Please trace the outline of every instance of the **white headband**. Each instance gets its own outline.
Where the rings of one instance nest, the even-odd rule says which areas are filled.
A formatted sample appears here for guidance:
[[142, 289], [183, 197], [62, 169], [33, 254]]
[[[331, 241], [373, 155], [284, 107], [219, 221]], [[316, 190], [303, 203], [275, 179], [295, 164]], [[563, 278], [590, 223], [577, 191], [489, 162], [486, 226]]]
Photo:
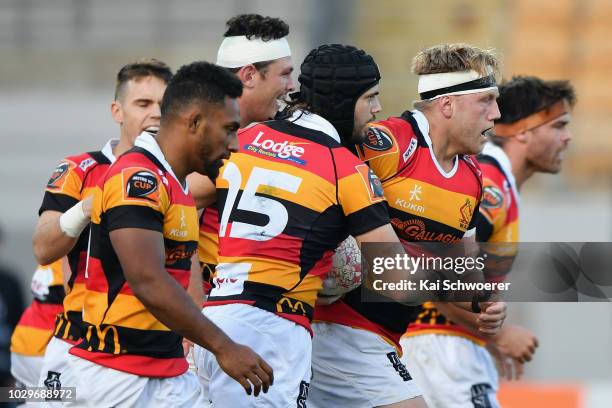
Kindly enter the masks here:
[[[422, 98], [422, 100], [433, 99], [444, 96], [477, 93], [497, 89], [493, 72], [492, 67], [487, 67], [488, 76], [483, 76], [479, 73], [473, 70], [453, 72], [419, 75], [418, 91]], [[440, 89], [440, 92], [433, 92]]]
[[224, 39], [219, 48], [217, 58], [217, 65], [229, 68], [236, 68], [251, 64], [258, 62], [274, 60], [285, 57], [290, 56], [291, 52], [288, 42], [285, 37], [278, 39], [264, 41], [259, 38], [251, 38], [250, 40], [245, 36], [231, 36]]

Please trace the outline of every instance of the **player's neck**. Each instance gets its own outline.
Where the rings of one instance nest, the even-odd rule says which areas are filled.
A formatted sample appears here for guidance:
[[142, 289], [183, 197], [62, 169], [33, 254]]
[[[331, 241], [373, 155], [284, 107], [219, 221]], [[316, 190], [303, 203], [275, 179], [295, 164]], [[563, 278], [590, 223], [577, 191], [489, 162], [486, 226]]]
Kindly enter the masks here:
[[434, 155], [439, 164], [446, 172], [450, 172], [453, 168], [457, 154], [457, 150], [452, 145], [449, 135], [442, 128], [438, 128], [430, 121], [430, 138]]
[[525, 182], [535, 173], [535, 169], [531, 167], [525, 158], [519, 155], [514, 155], [508, 154], [512, 167], [512, 172], [514, 176], [516, 183], [518, 189], [520, 190], [524, 182]]
[[189, 161], [187, 151], [179, 137], [172, 137], [172, 131], [168, 129], [160, 129], [155, 139], [165, 159], [170, 166], [174, 174], [182, 185], [186, 184], [185, 183], [186, 176], [194, 170], [189, 168]]
[[133, 140], [129, 139], [129, 137], [123, 135], [123, 133], [120, 137], [119, 143], [112, 148], [113, 155], [114, 155], [116, 159], [118, 157], [135, 146]]

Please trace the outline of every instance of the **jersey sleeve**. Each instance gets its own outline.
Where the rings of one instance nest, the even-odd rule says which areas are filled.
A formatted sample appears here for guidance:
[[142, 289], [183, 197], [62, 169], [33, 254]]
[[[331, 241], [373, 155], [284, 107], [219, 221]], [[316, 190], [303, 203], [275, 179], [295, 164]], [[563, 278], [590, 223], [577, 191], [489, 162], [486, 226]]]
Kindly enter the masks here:
[[483, 175], [483, 198], [480, 205], [480, 210], [477, 219], [477, 237], [479, 241], [487, 241], [495, 231], [500, 229], [504, 225], [507, 214], [507, 207], [506, 198], [501, 186], [496, 178]]
[[42, 203], [39, 209], [39, 215], [48, 210], [65, 212], [81, 200], [81, 194], [83, 183], [82, 175], [74, 161], [68, 158], [66, 158], [59, 163], [51, 175], [47, 183]]
[[337, 167], [338, 199], [347, 220], [350, 235], [356, 236], [365, 233], [383, 225], [390, 223], [388, 212], [381, 182], [377, 175], [364, 163], [359, 160], [344, 148], [334, 149], [334, 154]]
[[360, 159], [368, 164], [379, 178], [383, 181], [395, 175], [402, 168], [407, 164], [417, 148], [418, 144], [417, 138], [407, 122], [398, 118], [391, 118], [384, 121], [370, 123], [367, 131], [367, 135], [365, 140], [362, 144], [357, 146], [357, 152]]
[[153, 230], [163, 233], [164, 216], [169, 207], [169, 197], [161, 178], [152, 170], [145, 167], [136, 166], [118, 169], [111, 172], [104, 182], [102, 191], [97, 192], [102, 196], [96, 201], [102, 206], [101, 213], [105, 214], [107, 225], [109, 231], [124, 228], [136, 228]]

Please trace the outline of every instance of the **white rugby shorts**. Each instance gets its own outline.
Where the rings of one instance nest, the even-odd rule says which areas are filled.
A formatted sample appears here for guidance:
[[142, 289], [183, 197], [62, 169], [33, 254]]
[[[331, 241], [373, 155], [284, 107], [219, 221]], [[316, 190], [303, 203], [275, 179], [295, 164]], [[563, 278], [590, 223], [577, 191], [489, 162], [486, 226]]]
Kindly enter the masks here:
[[402, 360], [414, 378], [422, 392], [426, 402], [430, 408], [499, 408], [499, 403], [496, 396], [498, 389], [498, 377], [494, 362], [488, 351], [483, 347], [470, 340], [460, 336], [439, 334], [422, 334], [413, 336], [406, 336], [402, 338], [400, 343], [403, 350]]
[[306, 401], [311, 374], [311, 354], [312, 342], [310, 334], [305, 328], [291, 321], [259, 308], [244, 304], [229, 304], [205, 307], [202, 313], [225, 332], [235, 342], [248, 346], [261, 356], [274, 371], [274, 382], [266, 394], [261, 392], [258, 397], [247, 395], [243, 387], [236, 381], [223, 372], [212, 353], [199, 346], [193, 347], [198, 376], [203, 386], [204, 394], [209, 400], [213, 408], [237, 407], [244, 408], [254, 407], [279, 408], [295, 407], [299, 408], [306, 407]]
[[317, 322], [312, 325], [314, 331], [312, 364], [313, 372], [308, 401], [308, 408], [346, 407], [355, 408], [370, 408], [399, 402], [419, 397], [421, 393], [408, 370], [401, 362], [394, 347], [380, 336], [369, 331], [332, 323]]

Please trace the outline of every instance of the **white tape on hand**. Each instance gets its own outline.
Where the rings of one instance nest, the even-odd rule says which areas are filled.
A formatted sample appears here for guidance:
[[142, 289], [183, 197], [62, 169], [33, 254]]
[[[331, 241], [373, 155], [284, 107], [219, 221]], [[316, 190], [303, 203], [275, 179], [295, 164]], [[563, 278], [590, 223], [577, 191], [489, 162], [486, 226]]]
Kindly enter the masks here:
[[82, 205], [82, 201], [80, 201], [60, 216], [59, 221], [60, 229], [68, 236], [76, 239], [90, 222], [90, 217], [86, 216], [83, 211]]

